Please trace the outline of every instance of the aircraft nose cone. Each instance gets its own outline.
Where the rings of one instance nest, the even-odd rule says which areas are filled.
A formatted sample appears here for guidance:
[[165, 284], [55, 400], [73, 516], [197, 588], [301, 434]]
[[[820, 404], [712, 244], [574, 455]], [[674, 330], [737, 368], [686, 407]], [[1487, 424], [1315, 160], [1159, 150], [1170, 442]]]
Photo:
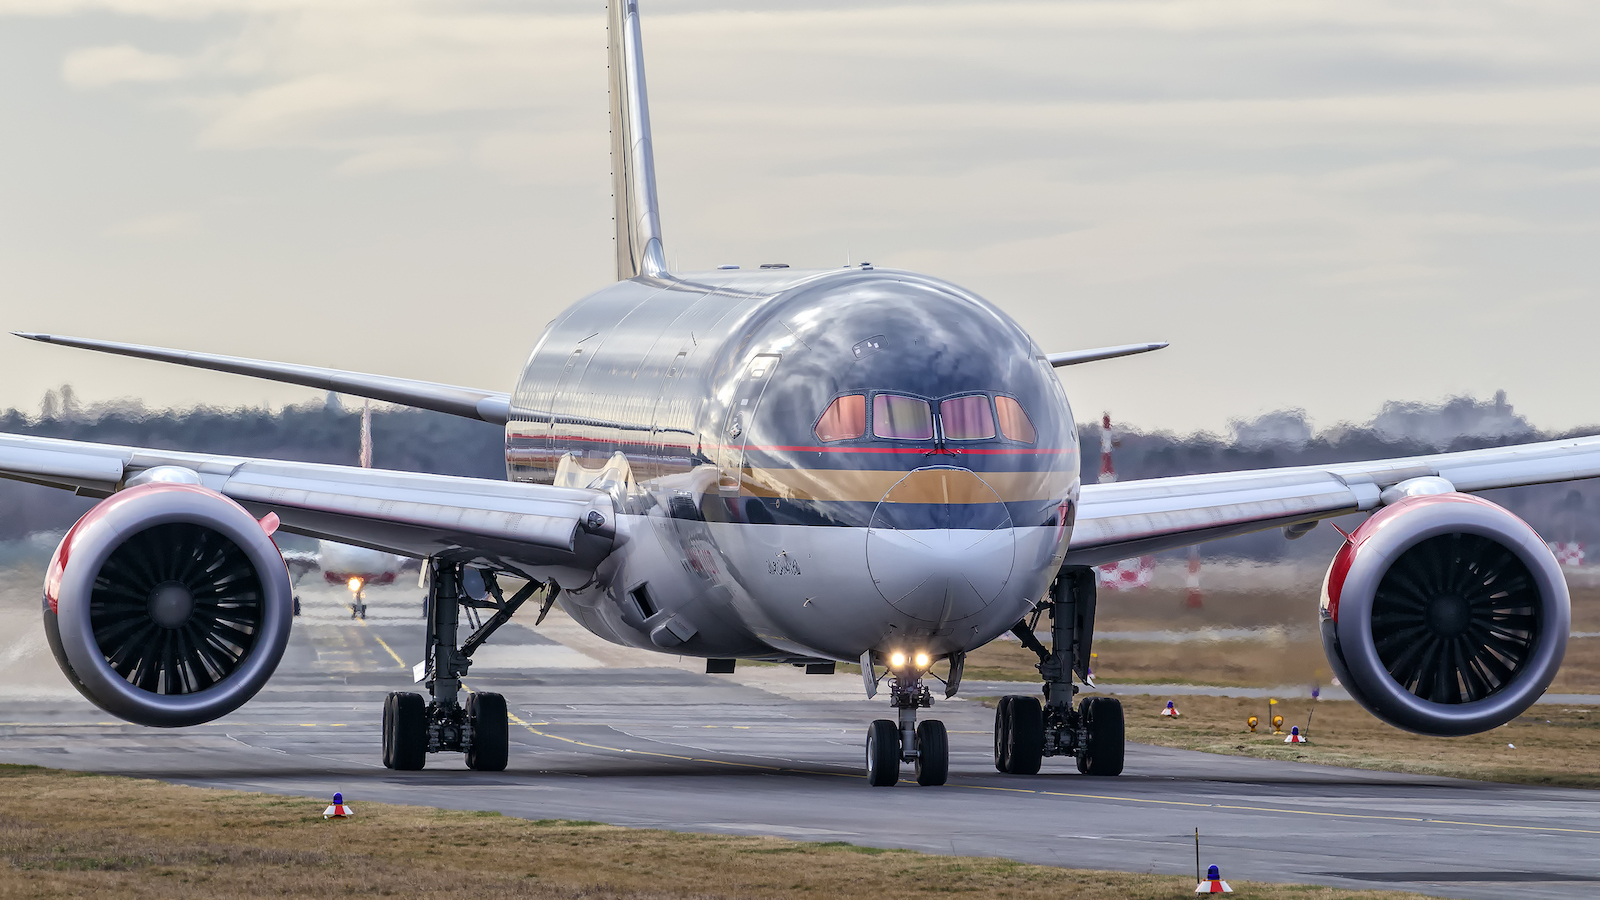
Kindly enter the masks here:
[[965, 468], [938, 466], [912, 470], [886, 493], [875, 510], [867, 536], [867, 560], [870, 573], [881, 596], [899, 611], [936, 626], [978, 613], [999, 594], [1011, 576], [1016, 551], [1010, 514], [995, 491], [976, 474]]

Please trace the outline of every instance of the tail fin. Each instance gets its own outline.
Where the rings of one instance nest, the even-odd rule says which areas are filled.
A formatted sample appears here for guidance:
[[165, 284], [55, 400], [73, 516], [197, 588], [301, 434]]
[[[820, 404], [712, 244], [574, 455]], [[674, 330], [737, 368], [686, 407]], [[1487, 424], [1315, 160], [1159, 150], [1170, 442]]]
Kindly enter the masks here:
[[624, 280], [641, 275], [659, 275], [667, 270], [661, 237], [637, 0], [608, 0], [608, 31], [612, 160], [618, 280]]

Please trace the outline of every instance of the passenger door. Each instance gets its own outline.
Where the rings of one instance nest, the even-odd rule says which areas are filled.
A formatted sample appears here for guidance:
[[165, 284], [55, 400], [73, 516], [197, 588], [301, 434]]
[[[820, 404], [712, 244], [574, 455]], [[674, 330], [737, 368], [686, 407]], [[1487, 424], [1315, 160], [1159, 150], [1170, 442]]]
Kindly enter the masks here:
[[745, 462], [745, 450], [754, 425], [761, 398], [781, 358], [779, 354], [762, 354], [755, 357], [745, 367], [729, 405], [721, 433], [722, 451], [720, 455], [724, 490], [738, 491]]

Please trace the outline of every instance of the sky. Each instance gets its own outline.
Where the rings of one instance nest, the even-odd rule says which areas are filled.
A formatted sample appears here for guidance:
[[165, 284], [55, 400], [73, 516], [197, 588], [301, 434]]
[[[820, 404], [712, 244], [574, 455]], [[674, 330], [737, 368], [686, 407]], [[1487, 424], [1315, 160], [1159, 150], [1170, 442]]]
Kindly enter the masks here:
[[[1318, 427], [1370, 418], [1385, 401], [1491, 396], [1499, 388], [1535, 425], [1556, 430], [1600, 422], [1593, 405], [1600, 278], [1600, 6], [1590, 2], [1130, 0], [1037, 3], [640, 0], [667, 258], [680, 271], [733, 263], [838, 266], [849, 260], [923, 271], [977, 291], [1014, 316], [1047, 352], [1151, 340], [1173, 342], [1159, 353], [1061, 370], [1079, 420], [1106, 412], [1143, 428], [1226, 431], [1230, 419], [1301, 408]], [[601, 0], [0, 0], [0, 329], [52, 332], [346, 368], [507, 391], [543, 327], [569, 303], [613, 281], [604, 13]], [[0, 342], [0, 405], [36, 410], [45, 391], [69, 381], [85, 402], [136, 397], [152, 407], [299, 403], [317, 392], [3, 338]]]

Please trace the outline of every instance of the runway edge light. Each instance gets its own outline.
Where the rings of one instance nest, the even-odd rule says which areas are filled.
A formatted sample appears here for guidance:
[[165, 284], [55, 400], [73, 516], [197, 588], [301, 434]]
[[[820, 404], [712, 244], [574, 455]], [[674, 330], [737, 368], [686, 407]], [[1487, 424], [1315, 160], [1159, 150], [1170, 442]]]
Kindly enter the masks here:
[[1227, 882], [1221, 879], [1219, 867], [1214, 864], [1208, 867], [1206, 879], [1198, 883], [1194, 893], [1233, 893], [1232, 889]]
[[324, 819], [339, 818], [345, 818], [353, 815], [353, 809], [343, 803], [343, 799], [342, 792], [335, 792], [332, 804], [327, 807], [323, 813]]

